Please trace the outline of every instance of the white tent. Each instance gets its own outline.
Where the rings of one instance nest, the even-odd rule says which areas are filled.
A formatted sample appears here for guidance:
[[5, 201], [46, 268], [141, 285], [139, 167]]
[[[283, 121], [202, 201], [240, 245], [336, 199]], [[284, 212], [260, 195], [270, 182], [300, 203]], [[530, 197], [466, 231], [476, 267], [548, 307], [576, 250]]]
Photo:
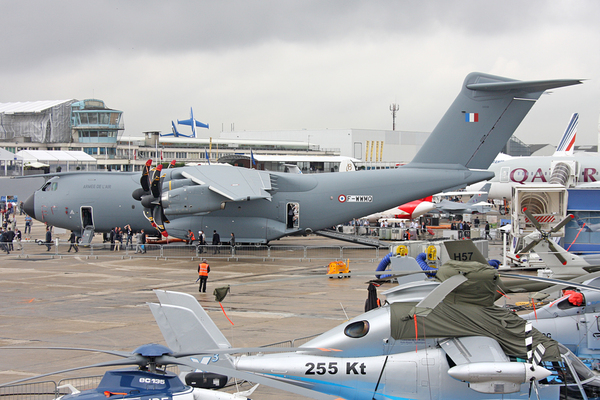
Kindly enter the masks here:
[[20, 156], [4, 149], [0, 148], [0, 171], [3, 171], [4, 176], [9, 175], [9, 169], [12, 175], [20, 174], [20, 168], [22, 168], [23, 158]]
[[0, 148], [0, 161], [21, 161], [24, 159], [21, 156], [8, 151], [2, 148]]
[[17, 153], [17, 155], [22, 157], [25, 166], [30, 166], [34, 168], [40, 168], [45, 166], [49, 166], [55, 169], [59, 167], [66, 172], [79, 166], [87, 170], [92, 165], [96, 169], [97, 162], [95, 158], [82, 151], [60, 151], [56, 150], [52, 151], [46, 150], [22, 150]]

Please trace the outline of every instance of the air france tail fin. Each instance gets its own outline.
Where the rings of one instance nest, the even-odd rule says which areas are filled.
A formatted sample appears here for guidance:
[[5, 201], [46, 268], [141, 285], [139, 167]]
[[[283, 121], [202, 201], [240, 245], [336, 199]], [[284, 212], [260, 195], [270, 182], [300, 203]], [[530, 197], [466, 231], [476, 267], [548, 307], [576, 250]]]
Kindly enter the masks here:
[[[199, 352], [210, 349], [224, 349], [231, 348], [231, 345], [193, 296], [188, 294], [161, 290], [154, 290], [160, 303], [152, 303], [148, 304], [162, 333], [169, 348], [178, 353], [184, 353]], [[221, 356], [218, 362], [224, 362], [225, 366], [232, 367], [231, 359]], [[216, 363], [213, 358], [211, 364]]]
[[460, 93], [415, 157], [407, 167], [429, 165], [460, 165], [472, 169], [487, 169], [519, 125], [538, 98], [548, 89], [579, 84], [581, 80], [572, 79], [564, 80], [521, 81], [480, 73], [471, 73], [466, 78]]
[[554, 156], [569, 156], [573, 155], [574, 145], [576, 138], [578, 122], [578, 113], [573, 113], [566, 129], [562, 137], [557, 146]]
[[587, 232], [593, 232], [593, 231], [584, 221], [580, 219], [577, 215], [573, 214], [574, 218], [580, 229], [584, 229]]

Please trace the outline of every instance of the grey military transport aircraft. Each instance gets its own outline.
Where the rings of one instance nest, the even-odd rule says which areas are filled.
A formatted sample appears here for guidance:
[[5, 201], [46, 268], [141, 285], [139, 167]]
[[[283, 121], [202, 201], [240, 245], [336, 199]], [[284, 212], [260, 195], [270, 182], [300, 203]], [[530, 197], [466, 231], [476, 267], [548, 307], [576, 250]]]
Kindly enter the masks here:
[[530, 81], [521, 81], [480, 73], [472, 73], [467, 76], [457, 97], [413, 160], [408, 164], [396, 169], [364, 171], [349, 174], [327, 173], [315, 175], [298, 175], [217, 165], [183, 167], [151, 172], [146, 170], [140, 182], [139, 173], [92, 172], [57, 174], [25, 201], [25, 211], [34, 218], [55, 226], [77, 231], [92, 230], [105, 233], [113, 227], [129, 223], [133, 230], [152, 230], [152, 220], [163, 234], [183, 238], [189, 229], [193, 231], [204, 230], [209, 241], [214, 230], [223, 234], [234, 233], [238, 242], [263, 243], [289, 235], [306, 234], [439, 192], [491, 178], [493, 174], [486, 170], [536, 101], [545, 90], [582, 83], [577, 79]]

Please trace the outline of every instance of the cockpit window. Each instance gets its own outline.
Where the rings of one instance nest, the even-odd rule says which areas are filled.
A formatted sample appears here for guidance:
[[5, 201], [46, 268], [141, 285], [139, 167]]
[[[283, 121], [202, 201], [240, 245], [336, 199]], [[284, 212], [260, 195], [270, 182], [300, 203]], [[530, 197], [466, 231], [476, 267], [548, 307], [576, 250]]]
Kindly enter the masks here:
[[348, 325], [344, 330], [345, 335], [352, 338], [359, 338], [364, 336], [368, 333], [369, 329], [369, 321], [359, 321]]
[[582, 293], [574, 290], [565, 290], [563, 294], [568, 297], [565, 299], [560, 301], [557, 305], [558, 309], [564, 310], [576, 307], [582, 307], [585, 303], [585, 299]]
[[47, 182], [42, 188], [41, 190], [44, 191], [56, 191], [58, 186], [58, 182]]

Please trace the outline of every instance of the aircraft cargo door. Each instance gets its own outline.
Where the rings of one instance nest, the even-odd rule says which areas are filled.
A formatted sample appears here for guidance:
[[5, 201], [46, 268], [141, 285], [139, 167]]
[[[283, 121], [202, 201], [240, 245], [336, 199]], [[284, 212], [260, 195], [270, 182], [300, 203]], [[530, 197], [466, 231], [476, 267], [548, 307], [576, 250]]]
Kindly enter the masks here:
[[82, 237], [80, 243], [80, 245], [84, 246], [88, 246], [91, 242], [93, 238], [94, 234], [93, 210], [91, 206], [80, 207], [81, 224], [82, 228]]
[[89, 226], [94, 227], [93, 216], [93, 212], [92, 207], [91, 207], [85, 206], [87, 207], [81, 207], [80, 212], [81, 218], [81, 222], [82, 230]]
[[287, 202], [285, 210], [286, 210], [286, 229], [299, 229], [299, 224], [300, 210], [299, 203], [293, 202]]

